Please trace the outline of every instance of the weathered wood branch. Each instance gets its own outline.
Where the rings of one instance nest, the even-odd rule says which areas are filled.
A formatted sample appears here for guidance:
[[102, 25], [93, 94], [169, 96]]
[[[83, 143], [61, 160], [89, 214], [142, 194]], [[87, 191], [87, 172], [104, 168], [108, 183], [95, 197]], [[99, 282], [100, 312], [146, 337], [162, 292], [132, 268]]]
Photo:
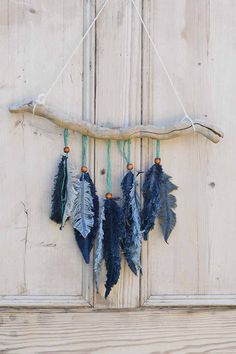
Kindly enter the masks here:
[[[153, 125], [140, 125], [125, 128], [119, 127], [108, 128], [108, 127], [99, 126], [83, 120], [78, 121], [69, 117], [64, 118], [59, 114], [52, 112], [43, 105], [36, 104], [36, 107], [34, 101], [23, 104], [14, 104], [9, 107], [9, 111], [12, 113], [22, 113], [24, 112], [33, 113], [34, 107], [35, 106], [34, 115], [43, 117], [51, 121], [60, 127], [69, 129], [94, 138], [103, 139], [125, 140], [133, 138], [141, 138], [145, 137], [163, 140], [173, 138], [190, 134], [194, 132], [193, 127], [190, 122], [180, 122], [168, 126], [160, 127]], [[223, 133], [217, 128], [210, 124], [195, 120], [194, 122], [195, 132], [201, 134], [214, 143], [218, 143], [223, 136]]]

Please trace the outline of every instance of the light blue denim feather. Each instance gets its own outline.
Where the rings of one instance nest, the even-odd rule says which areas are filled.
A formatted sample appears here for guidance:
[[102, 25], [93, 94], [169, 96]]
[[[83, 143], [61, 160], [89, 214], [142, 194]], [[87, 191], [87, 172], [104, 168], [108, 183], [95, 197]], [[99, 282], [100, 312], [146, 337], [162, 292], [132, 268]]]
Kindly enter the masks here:
[[64, 227], [67, 220], [68, 219], [71, 217], [72, 210], [73, 208], [74, 202], [78, 193], [77, 183], [79, 179], [79, 171], [71, 166], [68, 166], [68, 170], [67, 189], [67, 199], [63, 215], [62, 226], [63, 227]]
[[140, 204], [139, 197], [136, 191], [136, 178], [134, 178], [134, 181], [132, 187], [130, 191], [130, 204], [132, 211], [132, 216], [133, 220], [132, 227], [133, 230], [132, 235], [132, 240], [133, 242], [130, 251], [131, 257], [137, 271], [141, 270], [140, 258], [141, 256], [141, 249], [142, 235], [140, 221]]
[[83, 237], [86, 238], [94, 224], [94, 220], [93, 199], [91, 192], [90, 184], [84, 179], [82, 174], [81, 178], [77, 181], [76, 186], [77, 193], [71, 214], [71, 221], [74, 229], [80, 232]]
[[104, 233], [103, 226], [103, 222], [105, 219], [105, 212], [104, 203], [101, 207], [100, 214], [100, 220], [98, 234], [98, 240], [96, 254], [94, 265], [95, 277], [96, 285], [96, 289], [98, 293], [99, 285], [99, 278], [103, 256], [103, 243]]

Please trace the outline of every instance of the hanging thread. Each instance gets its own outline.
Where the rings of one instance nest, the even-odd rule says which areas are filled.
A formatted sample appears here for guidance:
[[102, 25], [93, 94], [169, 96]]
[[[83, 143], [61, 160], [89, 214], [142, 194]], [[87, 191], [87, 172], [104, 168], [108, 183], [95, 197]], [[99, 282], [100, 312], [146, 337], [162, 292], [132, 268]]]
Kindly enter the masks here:
[[86, 166], [87, 160], [87, 154], [86, 156], [87, 149], [87, 145], [88, 137], [87, 135], [83, 135], [82, 138], [82, 166]]
[[[131, 140], [129, 139], [130, 140], [126, 140], [124, 143], [123, 152], [125, 157], [125, 161], [129, 164], [131, 161]], [[127, 143], [127, 155], [125, 149], [126, 145]]]
[[[121, 154], [123, 157], [126, 163], [129, 164], [131, 161], [131, 140], [129, 139], [130, 140], [121, 141], [117, 141], [118, 149]], [[126, 144], [127, 146], [127, 154], [126, 151]]]
[[189, 116], [186, 109], [184, 104], [173, 82], [165, 64], [161, 56], [147, 27], [134, 1], [135, 0], [131, 0], [132, 3], [135, 9], [143, 27], [154, 50], [155, 54], [156, 54], [163, 69], [171, 86], [176, 97], [180, 105], [181, 106], [185, 116], [185, 118], [189, 118]]
[[[64, 147], [68, 147], [68, 138], [69, 134], [68, 129], [64, 129]], [[68, 157], [68, 153], [65, 152], [66, 157], [67, 155]], [[65, 149], [63, 150], [65, 151]]]
[[111, 155], [110, 157], [111, 151], [111, 140], [108, 140], [107, 145], [107, 172], [106, 176], [107, 192], [110, 193], [111, 193], [112, 185], [111, 167]]
[[[72, 53], [67, 60], [55, 79], [45, 94], [41, 93], [36, 100], [36, 102], [33, 108], [33, 114], [35, 114], [36, 107], [39, 103], [40, 105], [45, 104], [46, 100], [56, 84], [63, 73], [67, 67], [77, 51], [83, 43], [85, 39], [89, 33], [92, 29], [99, 17], [107, 5], [110, 0], [105, 0], [101, 8], [86, 31], [76, 47], [75, 48]], [[195, 132], [195, 128], [192, 120], [188, 114], [186, 109], [180, 96], [173, 82], [165, 64], [146, 25], [134, 1], [135, 0], [131, 0], [131, 1], [144, 29], [153, 48], [155, 53], [156, 54], [163, 69], [181, 107], [184, 113], [184, 119], [188, 119], [191, 123]]]
[[160, 158], [160, 140], [156, 140], [156, 157], [159, 158]]

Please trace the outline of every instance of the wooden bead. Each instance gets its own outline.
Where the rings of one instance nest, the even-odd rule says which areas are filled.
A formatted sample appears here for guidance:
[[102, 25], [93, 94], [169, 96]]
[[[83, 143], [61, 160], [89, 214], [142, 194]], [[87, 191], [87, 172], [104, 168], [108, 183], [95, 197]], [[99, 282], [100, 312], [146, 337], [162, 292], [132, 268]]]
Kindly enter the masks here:
[[82, 166], [81, 168], [81, 172], [86, 173], [87, 173], [88, 169], [86, 166]]
[[156, 164], [160, 164], [161, 162], [161, 158], [157, 157], [154, 159], [154, 163]]
[[134, 167], [132, 163], [128, 163], [127, 165], [127, 169], [130, 170], [132, 170]]
[[70, 152], [70, 148], [67, 146], [65, 146], [64, 149], [64, 153], [69, 153]]
[[108, 193], [110, 192], [106, 193], [105, 197], [107, 198], [105, 199], [112, 199], [112, 193]]

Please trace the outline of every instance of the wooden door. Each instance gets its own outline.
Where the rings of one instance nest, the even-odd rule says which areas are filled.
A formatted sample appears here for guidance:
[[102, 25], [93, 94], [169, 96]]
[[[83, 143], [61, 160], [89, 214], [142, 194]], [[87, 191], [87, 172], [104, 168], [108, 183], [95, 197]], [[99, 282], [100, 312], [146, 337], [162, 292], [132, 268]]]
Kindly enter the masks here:
[[[223, 141], [216, 145], [197, 135], [160, 142], [163, 166], [179, 187], [176, 195], [178, 203], [176, 228], [172, 234], [168, 246], [164, 243], [158, 226], [151, 232], [149, 241], [142, 244], [143, 276], [135, 277], [123, 260], [121, 278], [108, 300], [104, 300], [104, 269], [101, 275], [101, 284], [98, 295], [95, 290], [93, 275], [93, 264], [85, 265], [69, 224], [62, 233], [49, 219], [52, 181], [63, 146], [63, 131], [48, 121], [30, 114], [11, 115], [8, 111], [9, 104], [36, 97], [47, 90], [105, 1], [61, 0], [0, 0], [1, 94], [1, 135], [0, 204], [1, 208], [0, 231], [0, 283], [1, 333], [0, 350], [4, 353], [158, 353], [236, 353], [235, 334], [235, 310], [231, 307], [236, 305], [235, 256], [236, 170], [234, 166], [235, 88], [235, 38], [236, 3], [232, 0], [135, 0], [136, 4], [146, 23], [177, 89], [190, 115], [219, 126], [225, 134]], [[161, 125], [183, 119], [183, 113], [134, 9], [130, 0], [110, 0], [91, 32], [52, 91], [47, 103], [50, 108], [70, 116], [108, 126], [126, 126], [151, 123]], [[106, 142], [89, 139], [88, 164], [100, 197], [106, 192], [104, 169], [106, 170]], [[132, 159], [137, 169], [145, 170], [152, 164], [155, 153], [155, 141], [146, 139], [132, 141], [131, 149]], [[112, 148], [112, 186], [114, 195], [120, 196], [120, 182], [125, 170], [125, 164], [114, 142]], [[81, 163], [81, 135], [70, 131], [71, 159], [78, 167]]]

